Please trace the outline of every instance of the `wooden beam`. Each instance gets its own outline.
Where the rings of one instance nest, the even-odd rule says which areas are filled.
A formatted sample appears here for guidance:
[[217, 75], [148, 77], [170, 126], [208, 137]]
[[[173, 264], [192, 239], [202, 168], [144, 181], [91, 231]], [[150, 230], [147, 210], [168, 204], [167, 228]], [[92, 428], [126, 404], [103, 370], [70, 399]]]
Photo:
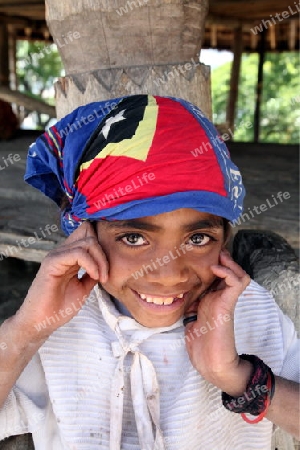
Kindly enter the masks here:
[[250, 19], [247, 17], [244, 19], [233, 19], [229, 17], [226, 17], [215, 14], [209, 14], [205, 23], [206, 26], [215, 25], [222, 25], [227, 26], [232, 28], [236, 28], [242, 26], [247, 27], [249, 28], [253, 26], [253, 22], [248, 20]]
[[37, 262], [41, 262], [49, 252], [51, 250], [55, 247], [55, 243], [50, 239], [46, 240], [46, 239], [39, 241], [36, 238], [33, 245], [27, 246], [29, 245], [17, 247], [15, 242], [21, 242], [27, 239], [22, 232], [18, 233], [14, 233], [9, 230], [5, 232], [0, 231], [0, 255], [8, 255], [8, 257], [12, 257], [23, 260]]
[[232, 63], [231, 72], [230, 85], [227, 106], [226, 117], [226, 121], [229, 127], [233, 132], [234, 126], [236, 106], [238, 98], [238, 93], [240, 72], [241, 60], [243, 50], [242, 27], [234, 29], [234, 35], [233, 48], [234, 58]]
[[265, 56], [266, 38], [266, 28], [261, 33], [260, 39], [259, 52], [258, 74], [257, 78], [256, 95], [256, 100], [254, 116], [254, 142], [257, 143], [259, 142], [260, 122], [261, 111], [260, 109], [262, 96], [263, 86], [263, 68]]
[[17, 26], [23, 26], [27, 25], [30, 21], [29, 19], [22, 18], [15, 16], [10, 15], [10, 16], [0, 13], [0, 23], [13, 24]]
[[269, 19], [271, 14], [276, 15], [274, 14], [289, 8], [287, 7], [294, 3], [287, 0], [252, 0], [249, 2], [243, 2], [236, 0], [210, 0], [209, 7], [209, 14], [219, 15], [222, 17], [227, 18], [243, 20], [247, 18], [248, 22], [255, 21], [255, 20], [260, 21], [263, 19]]
[[4, 86], [0, 86], [0, 98], [10, 103], [14, 103], [18, 105], [23, 106], [30, 111], [36, 111], [42, 113], [47, 114], [51, 117], [56, 117], [55, 107], [48, 104], [40, 100], [31, 97], [25, 94], [18, 91], [9, 89], [9, 88]]

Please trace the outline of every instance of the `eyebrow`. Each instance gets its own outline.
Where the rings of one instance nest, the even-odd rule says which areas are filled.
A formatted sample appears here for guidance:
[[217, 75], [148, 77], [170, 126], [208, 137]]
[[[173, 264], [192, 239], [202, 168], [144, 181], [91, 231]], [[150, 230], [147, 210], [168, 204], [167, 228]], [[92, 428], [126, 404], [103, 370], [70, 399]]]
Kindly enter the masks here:
[[206, 220], [201, 220], [188, 224], [184, 227], [185, 231], [189, 232], [191, 231], [204, 229], [217, 230], [223, 227], [222, 219], [219, 220], [215, 219], [208, 219]]
[[[159, 231], [163, 228], [160, 226], [139, 220], [131, 219], [133, 220], [128, 220], [112, 222], [109, 223], [109, 227], [112, 228], [117, 229], [132, 228], [140, 230], [153, 231]], [[199, 229], [218, 229], [223, 227], [223, 223], [222, 219], [217, 219], [211, 218], [213, 219], [199, 220], [188, 224], [183, 226], [184, 231], [190, 232]]]
[[157, 225], [151, 224], [147, 222], [139, 221], [132, 219], [133, 220], [129, 220], [110, 222], [108, 227], [117, 229], [132, 228], [142, 230], [153, 231], [157, 231], [161, 230], [161, 227]]

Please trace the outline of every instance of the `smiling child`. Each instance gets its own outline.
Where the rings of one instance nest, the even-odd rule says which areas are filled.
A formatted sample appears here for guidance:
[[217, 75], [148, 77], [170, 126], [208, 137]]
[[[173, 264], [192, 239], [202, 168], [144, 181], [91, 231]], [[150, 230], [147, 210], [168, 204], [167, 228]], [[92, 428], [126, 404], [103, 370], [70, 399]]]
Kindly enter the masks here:
[[[135, 95], [105, 102], [108, 112], [103, 112], [103, 102], [96, 102], [79, 108], [49, 129], [30, 147], [25, 179], [61, 206], [61, 225], [68, 238], [45, 258], [20, 310], [0, 327], [0, 341], [7, 343], [0, 355], [0, 439], [17, 434], [32, 433], [36, 450], [234, 450], [270, 449], [274, 423], [297, 437], [299, 432], [298, 359], [299, 346], [293, 324], [279, 309], [270, 293], [254, 282], [231, 258], [226, 246], [230, 233], [229, 223], [241, 215], [244, 192], [241, 175], [213, 126], [197, 107], [181, 99], [142, 95]], [[200, 157], [192, 154], [202, 144], [206, 150]]]

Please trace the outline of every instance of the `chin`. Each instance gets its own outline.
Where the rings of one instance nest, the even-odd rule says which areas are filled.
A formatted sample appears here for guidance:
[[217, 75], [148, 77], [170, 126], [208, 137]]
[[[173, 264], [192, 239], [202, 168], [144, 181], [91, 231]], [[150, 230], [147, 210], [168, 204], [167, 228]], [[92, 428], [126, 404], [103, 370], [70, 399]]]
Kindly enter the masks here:
[[135, 317], [134, 316], [135, 320], [143, 326], [149, 328], [154, 328], [167, 327], [171, 326], [179, 320], [181, 316], [175, 318], [165, 317], [156, 317], [151, 318], [149, 317], [146, 319]]

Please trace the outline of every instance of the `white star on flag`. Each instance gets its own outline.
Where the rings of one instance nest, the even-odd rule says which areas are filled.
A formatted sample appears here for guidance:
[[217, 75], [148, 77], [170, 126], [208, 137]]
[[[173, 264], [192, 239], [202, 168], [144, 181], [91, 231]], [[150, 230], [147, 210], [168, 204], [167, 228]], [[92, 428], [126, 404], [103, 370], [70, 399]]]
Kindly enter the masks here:
[[126, 110], [122, 110], [115, 116], [111, 117], [106, 120], [105, 124], [99, 134], [101, 134], [102, 133], [105, 139], [107, 139], [111, 126], [115, 123], [116, 123], [126, 119], [125, 118], [123, 115], [125, 111]]

